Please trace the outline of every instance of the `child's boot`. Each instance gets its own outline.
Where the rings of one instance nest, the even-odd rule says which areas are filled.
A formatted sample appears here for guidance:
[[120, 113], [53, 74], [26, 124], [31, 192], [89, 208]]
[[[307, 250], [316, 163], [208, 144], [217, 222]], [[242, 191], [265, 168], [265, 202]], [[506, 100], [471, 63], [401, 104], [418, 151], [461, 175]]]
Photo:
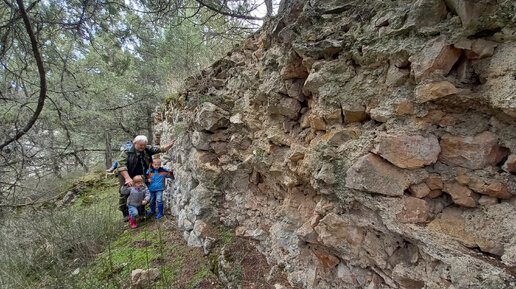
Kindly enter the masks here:
[[136, 220], [130, 217], [129, 216], [129, 220], [131, 227], [132, 229], [133, 227], [133, 229], [138, 227], [136, 223]]
[[151, 216], [155, 214], [155, 209], [156, 205], [154, 200], [154, 202], [151, 201], [150, 206], [150, 210], [151, 208], [150, 212], [147, 213], [146, 216], [147, 217]]
[[158, 219], [162, 217], [163, 215], [163, 203], [159, 204], [158, 205], [158, 215], [154, 218]]

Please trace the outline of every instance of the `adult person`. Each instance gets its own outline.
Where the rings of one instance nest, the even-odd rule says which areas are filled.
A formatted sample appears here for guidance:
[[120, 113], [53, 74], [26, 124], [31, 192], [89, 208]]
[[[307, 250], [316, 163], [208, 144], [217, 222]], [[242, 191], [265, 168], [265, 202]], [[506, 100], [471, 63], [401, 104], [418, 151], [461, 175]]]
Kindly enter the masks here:
[[[119, 165], [118, 169], [119, 175], [120, 189], [123, 185], [132, 186], [134, 185], [133, 178], [138, 175], [142, 176], [145, 181], [146, 177], [146, 172], [152, 162], [152, 155], [168, 151], [174, 145], [174, 139], [170, 143], [162, 147], [152, 146], [148, 145], [148, 140], [146, 136], [143, 135], [139, 135], [134, 138], [132, 147], [124, 149], [120, 154], [119, 159]], [[120, 193], [119, 202], [119, 209], [123, 215], [124, 221], [128, 221], [129, 215], [127, 204], [127, 199], [128, 195], [124, 195]]]

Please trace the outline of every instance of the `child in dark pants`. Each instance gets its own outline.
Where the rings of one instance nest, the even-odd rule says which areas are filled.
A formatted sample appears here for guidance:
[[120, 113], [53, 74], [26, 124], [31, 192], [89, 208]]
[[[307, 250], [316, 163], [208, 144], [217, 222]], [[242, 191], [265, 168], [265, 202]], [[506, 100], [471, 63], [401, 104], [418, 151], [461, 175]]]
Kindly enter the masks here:
[[156, 201], [158, 205], [158, 214], [156, 217], [157, 220], [163, 216], [163, 203], [162, 198], [163, 192], [166, 188], [166, 178], [173, 178], [173, 173], [162, 167], [161, 166], [162, 163], [160, 158], [154, 158], [151, 167], [147, 172], [147, 180], [149, 184], [150, 198], [150, 207], [151, 211], [146, 215], [151, 217], [155, 212]]
[[131, 228], [137, 228], [136, 219], [140, 212], [144, 212], [144, 207], [150, 199], [150, 193], [146, 186], [142, 177], [138, 175], [133, 178], [134, 186], [130, 187], [124, 185], [122, 188], [121, 193], [125, 195], [129, 195], [127, 199], [127, 204], [129, 211], [129, 221], [131, 225]]

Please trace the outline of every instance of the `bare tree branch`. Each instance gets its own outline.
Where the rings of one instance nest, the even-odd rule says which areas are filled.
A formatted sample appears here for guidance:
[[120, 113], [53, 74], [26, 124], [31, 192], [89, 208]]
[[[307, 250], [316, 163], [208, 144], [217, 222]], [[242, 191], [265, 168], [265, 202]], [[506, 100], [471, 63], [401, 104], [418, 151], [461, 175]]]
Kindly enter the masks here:
[[250, 20], [263, 20], [262, 18], [258, 17], [256, 17], [244, 14], [240, 14], [231, 12], [223, 11], [223, 7], [222, 6], [218, 8], [205, 2], [205, 1], [200, 0], [196, 0], [196, 2], [200, 5], [205, 7], [217, 13], [222, 15], [241, 19]]

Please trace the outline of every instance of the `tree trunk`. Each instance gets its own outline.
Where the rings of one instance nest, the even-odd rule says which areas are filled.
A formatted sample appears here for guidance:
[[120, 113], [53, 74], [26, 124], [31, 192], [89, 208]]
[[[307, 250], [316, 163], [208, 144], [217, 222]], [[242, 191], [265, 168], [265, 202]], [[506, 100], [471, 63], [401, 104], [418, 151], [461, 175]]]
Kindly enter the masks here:
[[148, 142], [149, 145], [154, 145], [153, 138], [154, 140], [153, 133], [153, 129], [154, 119], [153, 115], [154, 111], [154, 107], [152, 107], [149, 105], [147, 106], [146, 107], [146, 127]]
[[106, 168], [109, 169], [112, 165], [112, 154], [111, 139], [111, 135], [109, 131], [105, 131], [105, 156]]
[[271, 17], [273, 12], [273, 7], [272, 0], [265, 0], [266, 8], [267, 12], [266, 13], [266, 17]]

